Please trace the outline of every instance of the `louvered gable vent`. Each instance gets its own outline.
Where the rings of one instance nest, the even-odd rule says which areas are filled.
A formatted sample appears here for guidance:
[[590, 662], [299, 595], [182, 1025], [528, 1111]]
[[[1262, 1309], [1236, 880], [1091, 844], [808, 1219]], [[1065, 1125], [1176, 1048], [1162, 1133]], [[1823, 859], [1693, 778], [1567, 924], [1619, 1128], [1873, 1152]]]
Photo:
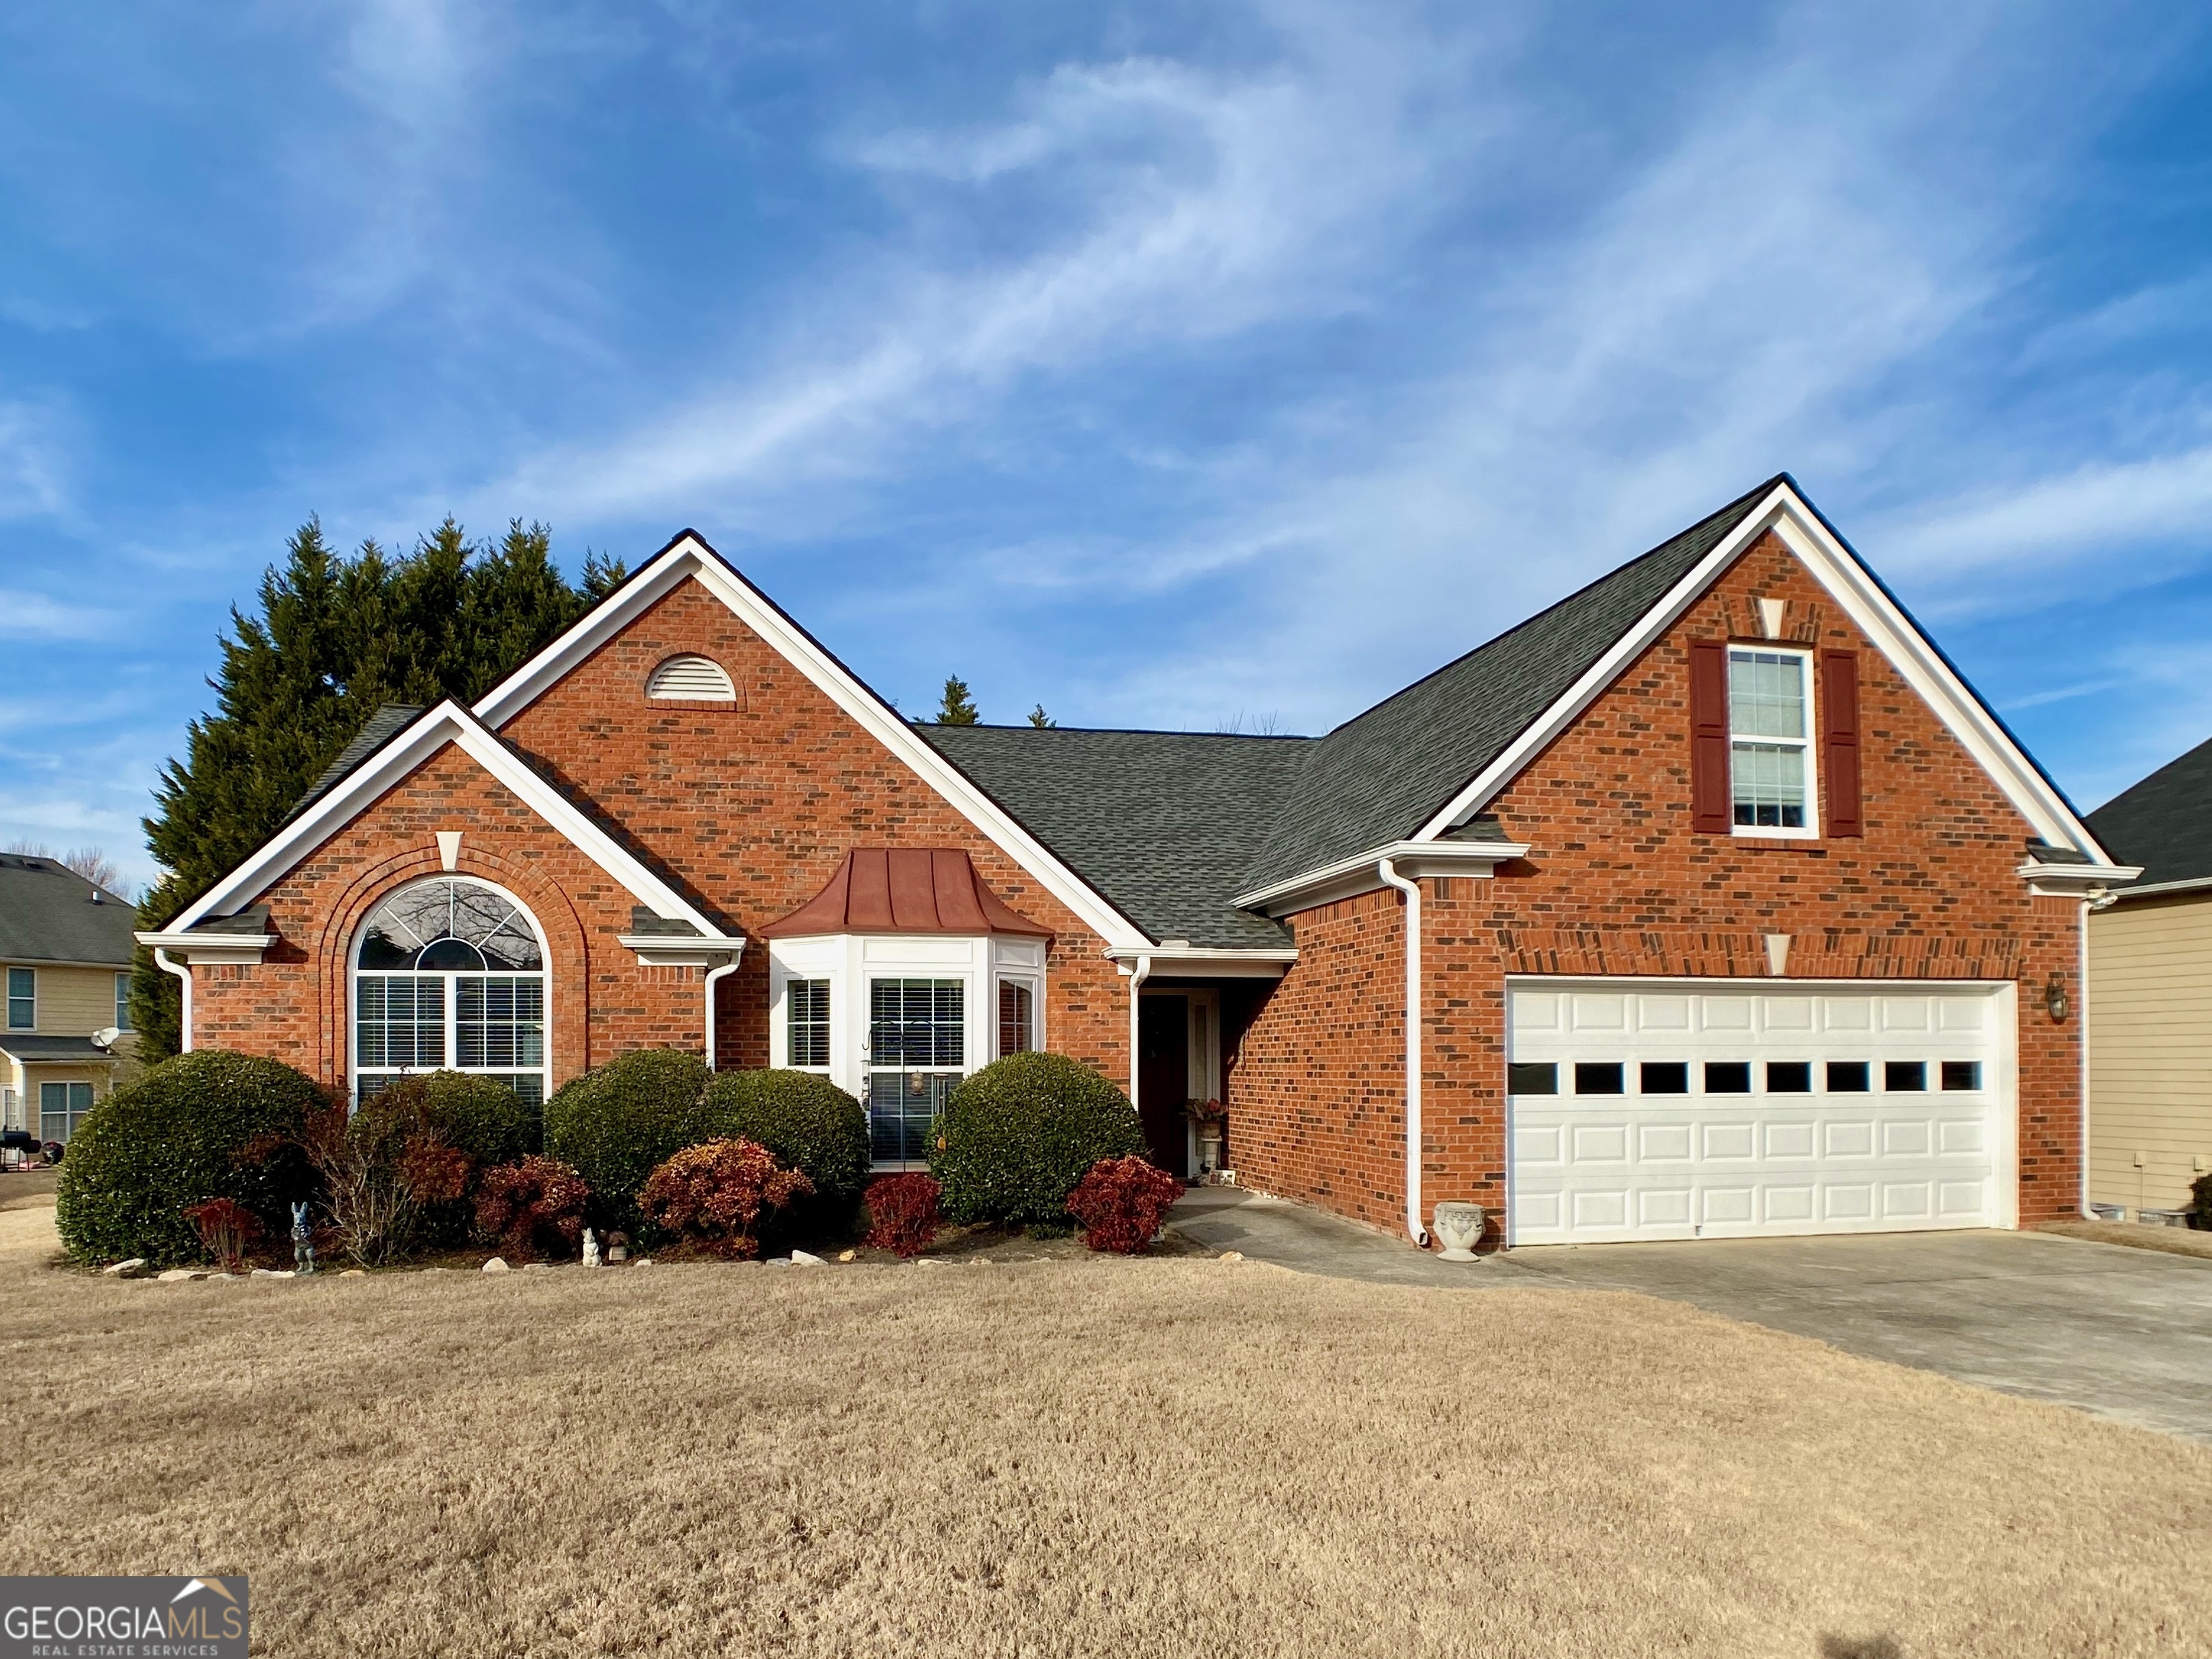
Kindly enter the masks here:
[[703, 656], [681, 655], [665, 660], [654, 670], [648, 682], [647, 696], [658, 700], [733, 702], [736, 696], [731, 678], [720, 665]]

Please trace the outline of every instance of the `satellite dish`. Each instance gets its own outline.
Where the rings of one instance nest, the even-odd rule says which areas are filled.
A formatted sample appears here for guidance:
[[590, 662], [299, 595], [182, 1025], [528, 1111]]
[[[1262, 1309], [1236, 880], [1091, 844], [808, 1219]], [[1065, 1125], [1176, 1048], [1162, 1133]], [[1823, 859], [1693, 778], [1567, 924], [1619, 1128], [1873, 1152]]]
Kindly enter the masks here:
[[119, 1038], [121, 1032], [119, 1027], [109, 1026], [95, 1030], [90, 1039], [94, 1045], [103, 1050], [110, 1049]]

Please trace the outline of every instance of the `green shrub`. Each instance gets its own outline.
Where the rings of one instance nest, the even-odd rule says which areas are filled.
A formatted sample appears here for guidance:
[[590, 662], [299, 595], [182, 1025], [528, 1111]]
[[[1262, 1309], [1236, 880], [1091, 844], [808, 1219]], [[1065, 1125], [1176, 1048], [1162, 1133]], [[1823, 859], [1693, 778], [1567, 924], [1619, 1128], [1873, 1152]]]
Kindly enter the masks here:
[[514, 1163], [542, 1150], [543, 1126], [538, 1110], [523, 1102], [509, 1086], [489, 1077], [441, 1070], [403, 1078], [362, 1105], [354, 1120], [356, 1133], [362, 1133], [367, 1124], [420, 1120], [481, 1168]]
[[598, 1228], [640, 1231], [637, 1197], [653, 1170], [678, 1151], [706, 1138], [701, 1128], [702, 1103], [711, 1074], [701, 1055], [684, 1051], [647, 1048], [622, 1054], [563, 1086], [545, 1103], [544, 1137], [546, 1154], [572, 1167], [592, 1190], [588, 1218]]
[[1143, 1155], [1146, 1146], [1137, 1115], [1125, 1094], [1102, 1075], [1061, 1054], [1034, 1052], [1007, 1056], [976, 1073], [955, 1088], [933, 1130], [932, 1171], [941, 1185], [944, 1213], [955, 1221], [1066, 1224], [1067, 1195], [1101, 1159]]
[[2191, 1185], [2193, 1225], [2203, 1230], [2212, 1231], [2212, 1173], [2197, 1177]]
[[775, 1220], [778, 1232], [816, 1227], [839, 1232], [850, 1227], [872, 1167], [866, 1115], [856, 1098], [820, 1076], [787, 1069], [722, 1073], [707, 1092], [702, 1138], [746, 1139], [765, 1147], [780, 1164], [806, 1175], [815, 1195], [799, 1200]]
[[[156, 1263], [191, 1263], [202, 1255], [202, 1241], [184, 1212], [212, 1199], [231, 1198], [255, 1214], [270, 1232], [289, 1233], [289, 1201], [310, 1195], [313, 1183], [296, 1143], [307, 1112], [324, 1100], [315, 1082], [282, 1062], [222, 1049], [202, 1049], [162, 1062], [96, 1107], [72, 1136], [58, 1184], [57, 1222], [65, 1247], [81, 1261], [102, 1261], [140, 1256]], [[264, 1155], [240, 1158], [250, 1146]]]

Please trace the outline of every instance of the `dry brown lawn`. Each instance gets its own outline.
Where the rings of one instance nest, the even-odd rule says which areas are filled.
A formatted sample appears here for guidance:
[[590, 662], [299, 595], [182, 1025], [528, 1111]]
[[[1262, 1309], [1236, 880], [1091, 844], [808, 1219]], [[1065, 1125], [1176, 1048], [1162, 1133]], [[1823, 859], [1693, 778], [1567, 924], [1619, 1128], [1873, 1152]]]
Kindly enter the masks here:
[[50, 1212], [0, 1212], [0, 1333], [13, 1440], [0, 1523], [4, 1571], [248, 1572], [258, 1650], [274, 1654], [1588, 1655], [1999, 1656], [2206, 1652], [2212, 1637], [2212, 1451], [1651, 1300], [1572, 1291], [1449, 1292], [1325, 1281], [1248, 1263], [1075, 1260], [963, 1267], [688, 1267], [172, 1285], [105, 1282], [50, 1268]]
[[2120, 1223], [2085, 1220], [2045, 1224], [2038, 1230], [2063, 1236], [2172, 1254], [2212, 1257], [2212, 1232], [2125, 1222]]

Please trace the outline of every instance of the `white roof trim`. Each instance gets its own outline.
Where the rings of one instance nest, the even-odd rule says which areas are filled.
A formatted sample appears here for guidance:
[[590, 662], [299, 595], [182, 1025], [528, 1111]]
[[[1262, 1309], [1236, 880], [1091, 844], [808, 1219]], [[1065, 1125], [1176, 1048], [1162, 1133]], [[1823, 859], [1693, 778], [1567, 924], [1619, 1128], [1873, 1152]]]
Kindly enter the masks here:
[[1104, 954], [1121, 966], [1125, 974], [1138, 961], [1150, 962], [1152, 975], [1235, 978], [1281, 978], [1297, 958], [1298, 951], [1292, 947], [1272, 948], [1203, 947], [1183, 945], [1146, 945], [1111, 948]]
[[1413, 878], [1456, 875], [1483, 878], [1493, 877], [1496, 865], [1528, 855], [1528, 845], [1499, 841], [1397, 841], [1238, 896], [1231, 902], [1238, 908], [1278, 915], [1385, 887], [1377, 866], [1387, 858], [1401, 875]]
[[2100, 898], [2112, 885], [2131, 882], [2142, 873], [2142, 866], [2068, 863], [2049, 864], [2032, 857], [2015, 869], [2015, 874], [2029, 884], [2031, 892], [2039, 896]]
[[180, 935], [204, 919], [228, 915], [255, 898], [379, 798], [450, 744], [462, 750], [658, 916], [690, 922], [707, 940], [726, 939], [719, 927], [614, 840], [523, 762], [466, 709], [448, 700], [419, 716], [171, 923], [167, 933]]
[[644, 611], [687, 580], [696, 580], [865, 730], [949, 801], [972, 824], [1112, 947], [1147, 945], [1148, 936], [1000, 807], [874, 693], [696, 535], [686, 531], [583, 619], [479, 701], [474, 712], [486, 725], [498, 730]]
[[2126, 880], [2084, 824], [1889, 596], [1788, 483], [1780, 483], [1564, 695], [1413, 836], [1417, 842], [1431, 841], [1490, 802], [1647, 648], [1765, 532], [1772, 529], [1951, 732], [2046, 843], [2073, 847], [2092, 860], [2099, 879]]

